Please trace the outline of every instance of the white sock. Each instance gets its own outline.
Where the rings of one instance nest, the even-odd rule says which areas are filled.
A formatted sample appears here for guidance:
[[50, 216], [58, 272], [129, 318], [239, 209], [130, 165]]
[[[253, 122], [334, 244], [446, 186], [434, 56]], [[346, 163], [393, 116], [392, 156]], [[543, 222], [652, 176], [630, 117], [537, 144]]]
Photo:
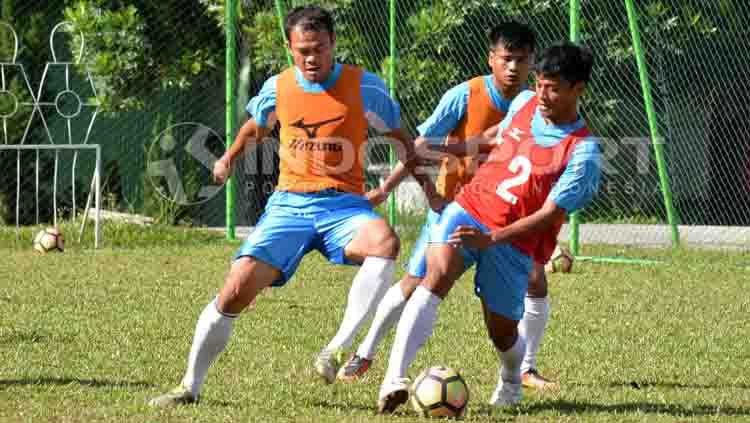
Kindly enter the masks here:
[[525, 297], [525, 311], [522, 319], [519, 325], [519, 335], [523, 337], [526, 341], [526, 351], [520, 371], [525, 372], [531, 369], [536, 369], [536, 361], [537, 353], [540, 347], [549, 318], [550, 310], [550, 303], [548, 297], [539, 298], [529, 297]]
[[237, 315], [222, 314], [216, 309], [216, 299], [208, 304], [201, 314], [198, 320], [188, 361], [187, 369], [182, 381], [182, 385], [187, 388], [196, 396], [200, 394], [201, 387], [204, 382], [208, 369], [213, 362], [224, 349], [228, 342], [232, 331], [233, 324], [236, 319]]
[[341, 325], [337, 333], [328, 345], [326, 349], [349, 348], [352, 344], [355, 336], [360, 328], [372, 314], [388, 288], [392, 282], [395, 270], [395, 260], [378, 257], [366, 257], [353, 281], [348, 297], [347, 305]]
[[366, 337], [357, 350], [357, 355], [364, 358], [371, 359], [373, 358], [378, 347], [391, 327], [398, 321], [402, 313], [407, 300], [403, 294], [400, 284], [394, 284], [387, 292], [378, 306], [370, 329]]
[[393, 345], [385, 377], [386, 382], [407, 377], [407, 369], [415, 358], [418, 350], [424, 345], [431, 334], [437, 318], [438, 307], [442, 300], [426, 288], [418, 286], [406, 304], [397, 327], [396, 337]]
[[525, 346], [525, 340], [519, 335], [515, 343], [507, 351], [497, 351], [501, 362], [501, 369], [499, 373], [498, 388], [500, 387], [502, 383], [519, 384], [521, 383], [521, 372], [520, 367], [524, 356]]

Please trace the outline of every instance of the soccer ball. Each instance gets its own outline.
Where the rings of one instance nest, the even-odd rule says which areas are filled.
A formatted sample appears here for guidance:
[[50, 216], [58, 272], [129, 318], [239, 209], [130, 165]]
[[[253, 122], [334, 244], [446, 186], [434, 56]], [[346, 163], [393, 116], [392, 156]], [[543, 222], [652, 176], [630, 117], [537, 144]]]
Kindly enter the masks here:
[[441, 365], [424, 370], [415, 380], [411, 388], [411, 396], [412, 404], [416, 412], [427, 417], [461, 417], [465, 411], [469, 398], [468, 388], [462, 377], [453, 369]]
[[62, 232], [55, 228], [48, 228], [39, 232], [34, 239], [33, 245], [35, 250], [42, 253], [55, 252], [63, 252], [65, 240]]
[[561, 272], [562, 273], [569, 273], [572, 269], [574, 261], [574, 256], [566, 249], [558, 245], [555, 249], [550, 259], [545, 266], [545, 271], [549, 273]]

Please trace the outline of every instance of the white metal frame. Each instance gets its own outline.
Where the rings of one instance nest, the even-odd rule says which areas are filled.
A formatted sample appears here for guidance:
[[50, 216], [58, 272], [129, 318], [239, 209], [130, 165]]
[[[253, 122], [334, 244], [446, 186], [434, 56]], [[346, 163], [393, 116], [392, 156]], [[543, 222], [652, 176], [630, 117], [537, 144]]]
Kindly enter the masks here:
[[[39, 115], [50, 142], [55, 143], [46, 121], [43, 109], [53, 107], [59, 116], [65, 119], [67, 130], [67, 144], [73, 144], [72, 121], [80, 115], [83, 107], [93, 110], [82, 144], [87, 144], [100, 107], [96, 87], [91, 73], [87, 65], [85, 74], [94, 98], [84, 101], [78, 93], [70, 90], [70, 78], [71, 68], [82, 63], [85, 47], [85, 40], [83, 33], [79, 31], [81, 42], [78, 54], [73, 61], [67, 61], [59, 62], [54, 46], [54, 38], [57, 32], [64, 27], [75, 31], [74, 25], [70, 22], [64, 21], [57, 24], [51, 31], [49, 43], [53, 61], [46, 63], [41, 79], [35, 101], [35, 110]], [[49, 70], [54, 67], [65, 67], [65, 90], [56, 94], [54, 101], [42, 101]], [[59, 101], [63, 95], [72, 95], [77, 99], [78, 109], [72, 114], [63, 113], [59, 106]], [[74, 219], [77, 208], [75, 183], [72, 192], [73, 214]], [[75, 182], [76, 163], [78, 158], [77, 151], [73, 158], [73, 168], [72, 177]]]
[[[2, 119], [3, 139], [3, 144], [9, 144], [7, 124], [8, 119], [13, 116], [17, 112], [20, 105], [27, 106], [32, 108], [31, 116], [27, 125], [20, 143], [22, 144], [28, 135], [33, 117], [36, 112], [38, 107], [36, 98], [23, 65], [16, 63], [19, 49], [19, 39], [17, 33], [11, 25], [4, 21], [0, 21], [0, 26], [9, 30], [13, 37], [14, 41], [14, 50], [13, 55], [9, 62], [0, 62], [0, 94], [10, 95], [15, 102], [14, 109], [11, 113], [0, 115], [0, 119]], [[29, 95], [32, 97], [32, 103], [24, 102], [19, 102], [17, 97], [9, 90], [6, 70], [15, 69], [19, 71]]]
[[96, 158], [94, 172], [88, 197], [86, 203], [79, 235], [79, 242], [82, 236], [88, 217], [91, 199], [93, 192], [95, 205], [95, 234], [94, 249], [99, 248], [101, 238], [100, 225], [101, 199], [101, 147], [97, 144], [62, 144], [58, 145], [50, 144], [38, 145], [24, 144], [20, 145], [0, 145], [0, 152], [4, 150], [13, 150], [17, 151], [16, 184], [16, 235], [18, 240], [20, 232], [20, 198], [21, 176], [21, 150], [32, 150], [37, 152], [35, 167], [36, 179], [36, 200], [37, 224], [39, 219], [39, 150], [54, 150], [55, 154], [53, 188], [53, 211], [54, 225], [57, 226], [57, 209], [56, 205], [57, 191], [57, 179], [59, 156], [59, 150], [72, 150], [76, 152], [82, 150], [95, 150]]

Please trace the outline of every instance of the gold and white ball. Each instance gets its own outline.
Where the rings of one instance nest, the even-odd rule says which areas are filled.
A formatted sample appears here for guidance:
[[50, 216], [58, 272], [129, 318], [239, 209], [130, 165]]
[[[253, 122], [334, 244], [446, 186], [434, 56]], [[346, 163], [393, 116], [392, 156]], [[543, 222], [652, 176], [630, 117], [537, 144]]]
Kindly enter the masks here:
[[565, 248], [558, 245], [555, 249], [550, 259], [545, 266], [545, 271], [548, 273], [554, 273], [558, 272], [563, 273], [567, 273], [571, 272], [575, 260], [573, 255]]
[[34, 239], [33, 244], [34, 249], [40, 253], [63, 252], [64, 250], [65, 239], [63, 234], [58, 228], [46, 228], [39, 232]]

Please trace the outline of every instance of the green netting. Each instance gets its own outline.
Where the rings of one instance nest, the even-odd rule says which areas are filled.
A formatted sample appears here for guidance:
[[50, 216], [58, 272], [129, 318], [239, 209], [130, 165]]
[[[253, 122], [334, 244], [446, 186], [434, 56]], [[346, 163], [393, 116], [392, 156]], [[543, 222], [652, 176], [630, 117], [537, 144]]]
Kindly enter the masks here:
[[[148, 215], [166, 224], [183, 223], [221, 226], [224, 222], [223, 197], [221, 189], [210, 182], [212, 160], [223, 151], [224, 114], [224, 51], [223, 18], [210, 3], [198, 0], [149, 2], [145, 1], [71, 0], [51, 2], [39, 0], [7, 0], [0, 3], [0, 47], [3, 93], [0, 97], [0, 115], [11, 115], [3, 121], [1, 142], [12, 144], [101, 144], [103, 156], [104, 205], [106, 209]], [[61, 157], [57, 204], [63, 217], [72, 216], [75, 208], [80, 214], [89, 186], [91, 165], [81, 156], [74, 183], [71, 173], [73, 159]], [[16, 193], [15, 161], [6, 154], [0, 161], [0, 221], [13, 224]], [[34, 157], [24, 161], [20, 198], [22, 210], [35, 210]], [[51, 215], [52, 168], [48, 157], [42, 156], [41, 161], [42, 219]], [[18, 74], [21, 65], [31, 85], [31, 93], [20, 84]], [[18, 37], [17, 67], [11, 65], [14, 48], [13, 31]], [[22, 103], [31, 103], [30, 111], [20, 107], [12, 114], [14, 97]], [[34, 223], [36, 216], [25, 213], [17, 219], [23, 223]]]
[[[322, 5], [333, 11], [337, 27], [337, 56], [340, 61], [357, 64], [378, 74], [389, 84], [389, 66], [395, 66], [394, 92], [402, 110], [402, 126], [413, 135], [417, 135], [416, 127], [429, 116], [446, 90], [474, 76], [488, 73], [487, 32], [491, 26], [503, 20], [517, 19], [545, 29], [540, 35], [540, 41], [545, 44], [567, 36], [567, 10], [551, 3], [543, 6], [515, 6], [507, 2], [413, 1], [394, 2], [395, 43], [397, 60], [393, 65], [390, 56], [390, 2], [358, 1], [322, 2]], [[280, 30], [277, 35], [259, 40], [245, 39], [251, 43], [256, 42], [255, 56], [269, 64], [264, 69], [258, 69], [266, 78], [286, 66], [281, 49], [283, 41]], [[273, 4], [267, 2], [265, 10], [256, 15], [256, 28], [273, 28], [271, 21], [276, 16], [279, 27], [277, 3], [283, 11], [308, 2], [292, 1], [280, 1]], [[370, 148], [368, 158], [371, 165], [388, 164], [388, 147], [378, 143]], [[414, 193], [401, 191], [400, 207], [413, 211]], [[377, 181], [379, 166], [369, 166], [368, 180], [372, 183]], [[274, 48], [277, 52], [275, 60], [266, 60]], [[415, 184], [411, 190], [418, 190]]]
[[[344, 1], [339, 5], [330, 2], [325, 5], [334, 13], [337, 33], [336, 51], [337, 59], [342, 62], [359, 65], [368, 70], [377, 73], [387, 82], [389, 46], [389, 12], [387, 4], [370, 7], [367, 14], [361, 13], [361, 9], [354, 7], [345, 7]], [[241, 50], [240, 57], [247, 57], [246, 69], [252, 80], [248, 86], [250, 95], [254, 95], [265, 80], [289, 66], [280, 19], [288, 10], [306, 2], [278, 1], [258, 5], [252, 16], [247, 15], [246, 30], [238, 34]], [[240, 186], [246, 189], [238, 195], [238, 211], [242, 214], [249, 215], [251, 220], [257, 219], [265, 201], [272, 191], [278, 176], [278, 148], [277, 133], [273, 133], [272, 138], [256, 152], [250, 154], [243, 170], [238, 176]], [[366, 164], [368, 188], [379, 185], [379, 178], [389, 166], [389, 145], [378, 138], [378, 134], [371, 130]]]
[[[746, 68], [738, 61], [749, 45], [742, 24], [750, 18], [741, 2], [659, 1], [636, 1], [635, 5], [654, 106], [657, 131], [661, 137], [673, 200], [682, 239], [688, 245], [747, 245], [748, 235], [744, 229], [722, 230], [714, 226], [748, 226], [750, 222], [750, 202], [748, 124], [740, 117], [747, 104], [737, 98], [745, 89]], [[670, 231], [649, 130], [625, 6], [606, 2], [584, 2], [581, 12], [581, 39], [597, 53], [595, 76], [583, 110], [593, 130], [602, 140], [606, 157], [603, 184], [595, 202], [582, 214], [582, 221], [601, 225], [586, 225], [581, 231], [582, 243], [606, 243], [619, 245], [621, 254], [628, 255], [627, 246], [670, 245]]]
[[[595, 50], [596, 62], [594, 77], [580, 109], [601, 141], [604, 153], [603, 181], [596, 201], [580, 214], [582, 243], [605, 243], [614, 245], [618, 254], [628, 256], [628, 247], [673, 244], [665, 204], [664, 190], [670, 185], [678, 221], [689, 243], [743, 244], [748, 236], [737, 230], [736, 235], [714, 240], [712, 235], [733, 233], [700, 226], [705, 225], [748, 225], [749, 211], [747, 124], [742, 118], [744, 103], [732, 98], [745, 87], [741, 67], [735, 53], [746, 41], [742, 23], [744, 10], [739, 2], [634, 1], [656, 119], [655, 125], [665, 156], [666, 186], [660, 183], [649, 124], [625, 2], [585, 1], [579, 6], [579, 15], [573, 19], [569, 0], [540, 2], [514, 1], [467, 2], [446, 0], [396, 2], [396, 96], [402, 107], [404, 127], [414, 134], [416, 126], [427, 117], [449, 87], [487, 71], [486, 29], [509, 18], [530, 24], [538, 34], [540, 48], [571, 36], [571, 23], [578, 21], [581, 41]], [[356, 63], [387, 76], [387, 2], [343, 1], [325, 3], [336, 12], [341, 59]], [[305, 2], [283, 2], [284, 9]]]
[[[67, 118], [54, 111], [46, 116], [50, 136], [39, 117], [31, 119], [36, 97], [54, 99], [66, 86], [66, 78], [49, 74], [50, 82], [40, 89], [45, 69], [53, 60], [48, 39], [57, 22], [72, 21], [54, 41], [61, 60], [73, 61], [82, 33], [87, 42], [82, 62], [68, 68], [71, 90], [91, 99], [81, 82], [89, 69], [95, 79], [100, 110], [87, 142], [103, 146], [106, 208], [151, 215], [166, 223], [184, 221], [221, 227], [225, 220], [224, 194], [210, 184], [210, 161], [223, 151], [226, 104], [224, 0], [173, 0], [157, 2], [138, 0], [68, 0], [57, 2], [9, 0], [0, 3], [0, 19], [19, 33], [18, 64], [22, 64], [31, 86], [30, 93], [11, 58], [14, 47], [6, 27], [0, 24], [0, 49], [3, 74], [0, 104], [4, 143], [70, 142]], [[740, 0], [635, 0], [647, 73], [652, 90], [656, 128], [662, 137], [668, 178], [683, 240], [691, 243], [748, 244], [748, 239], [741, 227], [750, 225], [750, 158], [746, 66], [748, 10]], [[540, 48], [571, 36], [570, 0], [527, 1], [381, 0], [330, 0], [317, 3], [333, 11], [337, 23], [337, 60], [363, 66], [390, 83], [388, 70], [394, 65], [394, 94], [401, 105], [403, 127], [413, 135], [447, 89], [472, 77], [487, 73], [486, 29], [504, 20], [515, 19], [530, 24], [537, 32]], [[583, 255], [589, 242], [616, 245], [613, 251], [628, 257], [628, 245], [670, 245], [669, 228], [624, 0], [585, 0], [580, 3], [580, 38], [596, 55], [594, 78], [580, 108], [604, 149], [603, 181], [597, 199], [580, 214]], [[239, 125], [246, 120], [245, 106], [266, 79], [288, 66], [278, 14], [306, 1], [237, 1], [236, 94], [233, 98]], [[255, 224], [277, 179], [278, 144], [272, 140], [240, 161], [236, 173], [236, 224]], [[15, 197], [14, 161], [0, 158], [0, 216], [12, 223]], [[375, 185], [388, 160], [388, 148], [374, 141], [368, 155], [368, 184]], [[150, 174], [148, 165], [172, 161], [184, 192], [181, 203], [162, 166]], [[72, 143], [79, 142], [89, 123], [71, 122]], [[196, 133], [202, 137], [203, 152], [183, 148]], [[394, 33], [390, 33], [390, 4], [394, 5]], [[82, 171], [80, 184], [83, 198], [88, 182]], [[393, 37], [398, 60], [390, 60]], [[23, 186], [24, 199], [32, 185]], [[406, 194], [402, 203], [414, 201]]]

